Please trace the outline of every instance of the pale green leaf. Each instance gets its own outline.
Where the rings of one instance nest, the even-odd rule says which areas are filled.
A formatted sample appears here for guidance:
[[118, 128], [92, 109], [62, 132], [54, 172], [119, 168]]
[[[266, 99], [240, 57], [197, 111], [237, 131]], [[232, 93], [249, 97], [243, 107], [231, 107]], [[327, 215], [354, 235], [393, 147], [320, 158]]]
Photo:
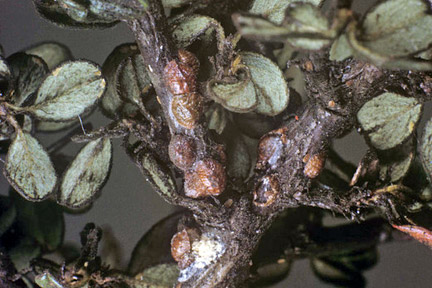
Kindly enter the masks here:
[[77, 119], [73, 121], [63, 122], [59, 122], [41, 121], [37, 122], [37, 131], [52, 132], [61, 130], [66, 129], [80, 122], [79, 121], [78, 119]]
[[174, 286], [177, 281], [178, 276], [180, 271], [177, 264], [161, 264], [147, 269], [142, 272], [135, 277], [135, 282], [136, 288], [146, 288], [144, 287], [153, 288], [170, 288]]
[[72, 53], [68, 47], [62, 44], [54, 42], [46, 42], [34, 46], [26, 50], [25, 49], [25, 53], [37, 56], [43, 59], [47, 65], [49, 70], [54, 68], [63, 62], [68, 61], [73, 59]]
[[420, 152], [422, 163], [423, 166], [429, 178], [429, 180], [432, 184], [432, 120], [429, 119], [424, 129], [420, 144]]
[[286, 10], [290, 4], [295, 2], [310, 3], [317, 6], [321, 4], [322, 0], [254, 0], [254, 1], [249, 11], [250, 13], [263, 16], [267, 18], [271, 21], [276, 24], [281, 24], [284, 19]]
[[80, 115], [93, 106], [105, 91], [106, 83], [98, 66], [94, 64], [84, 61], [76, 61], [74, 62], [68, 62], [63, 64], [54, 70], [43, 82], [39, 88], [35, 102], [32, 106], [24, 107], [23, 110], [27, 111], [41, 119], [51, 121], [68, 121]]
[[3, 78], [7, 79], [10, 78], [11, 72], [9, 67], [6, 61], [0, 56], [0, 77]]
[[432, 43], [432, 16], [430, 13], [430, 4], [422, 0], [390, 0], [379, 4], [367, 14], [362, 24], [362, 31], [361, 40], [363, 45], [376, 53], [390, 57], [396, 57], [407, 56], [425, 49], [429, 47]]
[[422, 109], [422, 105], [414, 98], [409, 98], [393, 93], [384, 93], [379, 96], [374, 98], [366, 103], [360, 110], [357, 115], [358, 120], [361, 124], [362, 128], [368, 135], [371, 141], [372, 145], [381, 150], [390, 149], [400, 144], [412, 134], [420, 117]]
[[60, 280], [59, 280], [53, 275], [48, 271], [46, 271], [41, 274], [35, 276], [34, 280], [37, 285], [42, 288], [65, 288], [61, 282]]
[[128, 20], [141, 18], [147, 10], [148, 8], [148, 1], [146, 0], [127, 1], [121, 0], [89, 0], [89, 5], [88, 10], [99, 18], [105, 21]]
[[202, 38], [207, 42], [211, 42], [213, 32], [215, 32], [219, 45], [222, 45], [222, 42], [225, 38], [224, 30], [220, 23], [216, 20], [212, 18], [207, 16], [197, 15], [192, 15], [182, 19], [182, 21], [174, 26], [173, 35], [176, 42], [181, 47], [186, 47], [193, 43], [198, 37]]
[[120, 97], [117, 87], [117, 71], [120, 64], [123, 60], [131, 56], [139, 53], [137, 45], [134, 43], [127, 43], [116, 47], [110, 54], [105, 61], [102, 67], [102, 71], [103, 75], [107, 80], [107, 88], [106, 92], [102, 98], [101, 104], [103, 111], [107, 114], [112, 118], [116, 117], [117, 114], [120, 110], [123, 104], [123, 101]]
[[26, 132], [18, 130], [15, 137], [10, 145], [6, 159], [5, 168], [4, 172], [10, 184], [26, 199], [34, 201], [39, 201], [49, 196], [54, 189], [57, 179], [55, 171], [48, 154], [36, 139]]
[[250, 73], [246, 70], [246, 72], [238, 74], [242, 78], [238, 80], [230, 79], [224, 82], [220, 81], [212, 81], [208, 82], [207, 88], [210, 96], [213, 100], [220, 104], [227, 109], [234, 112], [240, 113], [244, 113], [252, 111], [257, 107], [258, 103], [255, 86], [251, 79]]
[[162, 197], [170, 199], [176, 197], [177, 190], [176, 187], [175, 182], [168, 169], [163, 166], [151, 153], [147, 152], [143, 152], [139, 159], [139, 167], [144, 175], [145, 175], [147, 180], [153, 187]]
[[124, 100], [137, 106], [140, 106], [143, 100], [145, 94], [147, 94], [151, 87], [151, 82], [147, 72], [147, 69], [141, 54], [137, 54], [127, 58], [123, 60], [119, 67], [117, 71], [118, 90], [120, 97]]
[[190, 0], [162, 0], [162, 4], [164, 8], [177, 8], [187, 4], [189, 4], [191, 3]]
[[270, 21], [259, 16], [253, 15], [244, 15], [239, 13], [233, 14], [233, 21], [238, 31], [243, 37], [259, 41], [285, 42], [287, 38], [290, 34], [290, 30], [282, 26], [279, 26]]
[[215, 130], [217, 134], [221, 134], [225, 128], [226, 125], [228, 120], [228, 116], [226, 110], [224, 109], [219, 105], [214, 103], [205, 113], [207, 120], [208, 125], [208, 129]]
[[43, 60], [39, 57], [22, 53], [15, 53], [7, 58], [15, 83], [14, 87], [15, 91], [10, 102], [18, 106], [22, 105], [28, 98], [31, 95], [35, 92], [41, 84], [45, 76], [48, 71], [47, 67]]
[[333, 61], [341, 61], [352, 56], [352, 49], [349, 43], [345, 34], [343, 34], [340, 36], [334, 41], [331, 47], [330, 51], [330, 55], [329, 59]]
[[110, 138], [99, 138], [88, 143], [83, 147], [63, 175], [58, 198], [59, 203], [70, 208], [78, 208], [87, 204], [92, 201], [96, 194], [100, 190], [107, 179], [110, 170], [112, 158], [112, 144]]
[[242, 58], [242, 62], [246, 65], [250, 72], [251, 78], [254, 83], [258, 101], [258, 105], [255, 111], [258, 113], [270, 116], [274, 116], [282, 112], [287, 107], [289, 99], [289, 89], [282, 72], [277, 65], [267, 58], [259, 54], [250, 52], [242, 52], [240, 54]]
[[117, 21], [114, 22], [105, 20], [90, 12], [87, 6], [82, 1], [66, 0], [33, 0], [36, 9], [41, 16], [54, 23], [63, 27], [80, 28], [103, 28], [110, 27], [116, 24]]

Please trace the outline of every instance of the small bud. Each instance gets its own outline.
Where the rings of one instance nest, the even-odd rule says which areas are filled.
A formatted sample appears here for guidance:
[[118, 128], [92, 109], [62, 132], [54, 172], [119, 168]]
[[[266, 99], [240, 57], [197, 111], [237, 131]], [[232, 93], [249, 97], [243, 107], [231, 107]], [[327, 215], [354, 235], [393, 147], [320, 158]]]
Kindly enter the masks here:
[[271, 175], [269, 176], [265, 176], [257, 185], [253, 195], [254, 196], [253, 201], [254, 205], [258, 207], [267, 207], [273, 203], [277, 198], [280, 192], [279, 181], [275, 175]]
[[187, 170], [192, 166], [196, 159], [196, 145], [193, 139], [187, 136], [181, 135], [174, 135], [171, 139], [169, 146], [169, 156], [171, 160], [179, 169], [183, 170]]
[[307, 163], [306, 164], [303, 171], [306, 176], [311, 179], [313, 179], [317, 177], [321, 172], [324, 167], [326, 159], [326, 153], [322, 152], [314, 155], [312, 157], [308, 154], [303, 158], [303, 162]]
[[226, 175], [224, 166], [216, 160], [210, 158], [206, 158], [208, 159], [201, 160], [195, 163], [191, 170], [187, 171], [185, 174], [185, 181], [184, 185], [185, 195], [192, 198], [198, 198], [210, 196], [217, 196], [221, 194], [224, 190], [226, 186]]

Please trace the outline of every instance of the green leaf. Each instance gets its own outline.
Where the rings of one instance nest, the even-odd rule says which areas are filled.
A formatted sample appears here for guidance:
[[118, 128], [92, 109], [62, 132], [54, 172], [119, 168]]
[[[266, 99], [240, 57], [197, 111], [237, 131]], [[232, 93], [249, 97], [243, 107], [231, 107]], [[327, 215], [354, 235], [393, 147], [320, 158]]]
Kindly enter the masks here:
[[345, 34], [343, 34], [340, 36], [334, 41], [331, 47], [330, 51], [330, 55], [329, 59], [333, 61], [342, 61], [352, 56], [353, 51], [349, 43]]
[[177, 264], [161, 264], [147, 269], [135, 277], [136, 281], [134, 287], [139, 288], [171, 288], [176, 284], [179, 273], [180, 272]]
[[72, 120], [74, 121], [64, 122], [59, 122], [41, 121], [37, 122], [37, 131], [52, 132], [58, 131], [61, 130], [66, 129], [80, 122], [79, 121], [78, 119], [77, 119]]
[[64, 27], [77, 28], [105, 28], [110, 27], [118, 23], [117, 21], [107, 21], [98, 17], [89, 11], [87, 7], [73, 0], [33, 0], [36, 9], [41, 16], [57, 25]]
[[148, 6], [148, 1], [146, 0], [127, 1], [121, 0], [89, 0], [89, 5], [88, 10], [95, 15], [101, 19], [105, 21], [130, 20], [139, 18], [147, 12]]
[[12, 88], [11, 79], [11, 72], [9, 67], [7, 63], [3, 58], [4, 57], [0, 56], [0, 97], [3, 97], [8, 94], [8, 90]]
[[137, 45], [134, 43], [127, 43], [116, 47], [110, 54], [105, 61], [102, 67], [102, 72], [104, 76], [107, 80], [107, 89], [102, 99], [101, 104], [103, 110], [110, 118], [115, 118], [118, 113], [123, 105], [123, 101], [120, 97], [117, 87], [117, 71], [120, 64], [123, 60], [131, 56], [139, 53]]
[[289, 91], [288, 86], [281, 71], [277, 65], [267, 58], [259, 54], [250, 52], [242, 52], [240, 54], [242, 58], [242, 62], [246, 65], [250, 72], [252, 81], [254, 82], [255, 88], [257, 94], [258, 104], [256, 111], [258, 113], [270, 116], [274, 116], [282, 112], [287, 107], [289, 99]]
[[365, 280], [361, 273], [355, 270], [353, 270], [347, 267], [342, 263], [324, 258], [312, 258], [311, 261], [311, 265], [314, 273], [322, 280], [326, 282], [334, 284], [338, 286], [347, 287], [364, 287], [365, 284]]
[[48, 271], [46, 271], [41, 274], [35, 276], [34, 280], [36, 284], [42, 288], [65, 288], [61, 282], [60, 280], [59, 280], [53, 275]]
[[30, 262], [34, 259], [40, 256], [41, 252], [40, 246], [36, 245], [31, 239], [22, 239], [17, 245], [8, 252], [12, 261], [18, 272], [24, 271], [30, 268]]
[[6, 160], [4, 173], [10, 184], [25, 198], [32, 201], [40, 201], [49, 196], [54, 190], [57, 179], [55, 171], [48, 154], [36, 139], [32, 137], [29, 133], [18, 130], [9, 148]]
[[358, 112], [357, 117], [363, 129], [368, 135], [373, 146], [381, 150], [390, 149], [402, 143], [411, 135], [415, 128], [420, 117], [423, 105], [418, 102], [415, 98], [409, 98], [396, 94], [387, 92], [367, 102]]
[[217, 134], [221, 134], [224, 130], [228, 120], [228, 116], [226, 110], [224, 109], [219, 105], [215, 103], [213, 105], [209, 107], [205, 113], [207, 120], [208, 125], [208, 129], [215, 130]]
[[177, 8], [187, 4], [189, 4], [191, 3], [190, 0], [162, 0], [162, 4], [164, 8]]
[[419, 0], [389, 0], [381, 3], [374, 7], [366, 16], [361, 26], [363, 32], [360, 39], [364, 46], [377, 53], [389, 57], [396, 57], [407, 56], [423, 50], [429, 47], [432, 43], [432, 31], [430, 28], [432, 25], [432, 16], [430, 13], [430, 5], [427, 1]]
[[45, 76], [48, 71], [47, 67], [44, 61], [39, 57], [22, 53], [16, 53], [6, 58], [10, 66], [13, 78], [15, 82], [15, 92], [10, 102], [20, 107], [28, 98], [32, 94], [36, 91], [41, 84]]
[[68, 62], [63, 64], [54, 70], [43, 82], [39, 88], [35, 102], [32, 106], [24, 107], [23, 110], [31, 113], [41, 119], [51, 121], [68, 121], [80, 115], [93, 106], [105, 91], [106, 83], [98, 66], [92, 63], [84, 61], [76, 61], [74, 62]]
[[282, 26], [279, 26], [270, 21], [259, 16], [253, 15], [246, 15], [237, 13], [232, 16], [235, 25], [238, 31], [243, 37], [254, 40], [259, 41], [285, 42], [290, 33], [289, 29]]
[[72, 53], [68, 47], [62, 44], [55, 42], [46, 42], [44, 43], [38, 44], [26, 50], [25, 49], [25, 53], [37, 56], [43, 59], [47, 65], [49, 70], [51, 70], [63, 62], [68, 61], [73, 59]]
[[248, 147], [243, 137], [243, 135], [236, 130], [232, 130], [228, 138], [227, 151], [227, 156], [228, 161], [227, 166], [227, 172], [233, 182], [240, 186], [243, 182], [249, 175], [251, 167], [251, 156], [250, 158]]
[[130, 103], [134, 104], [139, 107], [143, 100], [143, 96], [148, 93], [151, 87], [151, 81], [148, 75], [146, 66], [142, 57], [141, 54], [136, 54], [124, 59], [118, 68], [117, 72], [118, 90], [122, 99]]
[[174, 263], [174, 260], [171, 255], [170, 250], [170, 244], [172, 236], [177, 232], [177, 226], [180, 219], [185, 216], [184, 211], [174, 213], [158, 222], [148, 231], [143, 236], [136, 245], [132, 253], [127, 272], [132, 275], [135, 275], [142, 272], [148, 268], [163, 263]]
[[220, 104], [228, 110], [239, 113], [244, 113], [252, 111], [257, 107], [258, 103], [255, 86], [251, 79], [250, 72], [246, 69], [243, 73], [239, 73], [240, 80], [229, 78], [224, 81], [217, 81], [213, 80], [208, 82], [207, 89], [211, 98], [215, 101]]
[[1, 196], [0, 197], [0, 237], [11, 227], [14, 222], [16, 218], [17, 213], [15, 205], [13, 203], [9, 197]]
[[400, 180], [407, 174], [410, 167], [414, 159], [414, 148], [413, 141], [409, 141], [394, 151], [394, 148], [390, 151], [382, 151], [378, 155], [380, 162], [380, 178], [383, 182], [388, 180], [394, 183]]
[[430, 184], [431, 182], [432, 184], [432, 120], [430, 119], [429, 119], [424, 129], [420, 144], [420, 152], [422, 164], [428, 176]]
[[64, 174], [61, 182], [58, 200], [59, 203], [70, 208], [79, 208], [89, 203], [95, 197], [96, 193], [100, 190], [107, 179], [110, 170], [112, 158], [112, 146], [110, 138], [99, 138], [88, 143], [82, 148]]
[[21, 231], [27, 238], [32, 239], [45, 251], [53, 251], [59, 247], [62, 244], [64, 232], [64, 221], [62, 209], [56, 203], [49, 201], [45, 201], [37, 203], [28, 201], [20, 197], [13, 193], [12, 195], [17, 211], [17, 224]]
[[304, 3], [310, 3], [317, 6], [321, 4], [322, 0], [254, 0], [254, 1], [249, 11], [250, 13], [263, 16], [267, 18], [272, 22], [276, 24], [281, 24], [285, 17], [285, 12], [288, 7], [291, 3], [299, 2]]
[[175, 182], [169, 170], [149, 152], [143, 151], [140, 156], [137, 163], [141, 171], [145, 176], [147, 180], [156, 191], [164, 198], [168, 200], [177, 197], [177, 191]]
[[220, 47], [224, 44], [222, 43], [225, 38], [224, 30], [220, 23], [216, 20], [212, 18], [207, 16], [197, 15], [192, 15], [181, 19], [183, 20], [179, 23], [174, 24], [173, 36], [178, 46], [183, 47], [183, 48], [188, 46], [198, 39], [198, 37], [203, 38], [207, 42], [211, 42], [213, 35], [212, 37], [214, 31]]

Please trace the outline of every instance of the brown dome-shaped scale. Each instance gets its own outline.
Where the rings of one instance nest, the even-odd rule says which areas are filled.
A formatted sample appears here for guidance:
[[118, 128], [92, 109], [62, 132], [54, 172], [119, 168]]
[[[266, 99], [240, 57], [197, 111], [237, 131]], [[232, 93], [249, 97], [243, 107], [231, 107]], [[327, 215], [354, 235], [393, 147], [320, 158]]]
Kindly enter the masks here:
[[193, 53], [183, 49], [180, 49], [178, 52], [178, 57], [181, 63], [182, 63], [192, 68], [192, 70], [195, 75], [198, 73], [200, 64], [198, 59], [197, 58]]
[[188, 169], [192, 166], [196, 159], [196, 145], [194, 140], [190, 137], [183, 135], [174, 135], [171, 139], [169, 146], [169, 156], [171, 160], [179, 169], [184, 170]]
[[174, 96], [171, 102], [171, 109], [174, 116], [179, 125], [183, 126], [185, 128], [190, 129], [194, 128], [198, 121], [200, 117], [202, 109], [202, 96], [199, 94], [194, 92], [192, 93], [188, 93]]
[[326, 159], [326, 152], [322, 152], [311, 156], [307, 153], [303, 160], [306, 163], [303, 171], [304, 175], [311, 179], [318, 177], [324, 167]]
[[200, 198], [210, 196], [217, 196], [221, 194], [225, 189], [226, 185], [226, 174], [224, 166], [216, 160], [209, 158], [199, 161], [194, 164], [193, 168], [185, 173], [185, 181], [184, 185], [185, 195], [192, 198]]
[[256, 167], [258, 169], [263, 169], [267, 165], [271, 166], [275, 164], [280, 157], [283, 151], [283, 143], [280, 135], [274, 134], [270, 134], [262, 137], [259, 143], [258, 148], [258, 157]]
[[186, 229], [183, 229], [183, 230], [175, 234], [171, 240], [171, 254], [174, 259], [176, 262], [180, 262], [185, 255], [191, 252], [191, 247], [192, 244]]
[[262, 178], [260, 182], [256, 186], [256, 188], [253, 194], [253, 202], [255, 206], [263, 208], [263, 207], [267, 207], [273, 203], [274, 203], [278, 196], [280, 192], [280, 188], [278, 178], [274, 175], [269, 175], [271, 176], [266, 176]]

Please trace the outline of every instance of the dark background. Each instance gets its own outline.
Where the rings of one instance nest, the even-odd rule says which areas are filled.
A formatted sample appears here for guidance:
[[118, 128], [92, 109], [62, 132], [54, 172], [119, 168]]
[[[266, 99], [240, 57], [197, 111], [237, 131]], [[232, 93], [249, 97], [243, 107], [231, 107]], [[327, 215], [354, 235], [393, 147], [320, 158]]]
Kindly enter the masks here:
[[[87, 222], [93, 222], [104, 227], [111, 227], [114, 235], [122, 245], [122, 265], [126, 265], [135, 244], [151, 226], [174, 210], [152, 191], [138, 170], [123, 152], [119, 141], [115, 141], [113, 166], [110, 177], [101, 195], [87, 213], [79, 215], [65, 214], [66, 228], [65, 237], [66, 241], [79, 242], [79, 233]], [[4, 49], [6, 56], [42, 41], [57, 41], [68, 46], [76, 58], [89, 59], [101, 64], [112, 50], [119, 44], [133, 41], [132, 36], [125, 25], [121, 24], [105, 30], [73, 30], [60, 28], [40, 18], [36, 13], [30, 0], [0, 0], [0, 43]], [[426, 247], [413, 241], [411, 242], [386, 244], [379, 247], [380, 261], [375, 267], [365, 273], [370, 287], [432, 287], [432, 274], [429, 269], [432, 265], [432, 252]], [[273, 287], [331, 287], [318, 281], [312, 272], [306, 259], [294, 263], [289, 279]], [[345, 158], [356, 164], [366, 149], [363, 139], [355, 133], [335, 142], [336, 147]], [[110, 121], [99, 114], [90, 118], [95, 129]], [[46, 145], [52, 141], [54, 134], [37, 134], [38, 139]], [[66, 147], [67, 154], [72, 155], [78, 151], [80, 145], [72, 143]], [[5, 179], [0, 176], [1, 194], [7, 194], [7, 184]], [[357, 7], [362, 10], [374, 1], [357, 1]]]

